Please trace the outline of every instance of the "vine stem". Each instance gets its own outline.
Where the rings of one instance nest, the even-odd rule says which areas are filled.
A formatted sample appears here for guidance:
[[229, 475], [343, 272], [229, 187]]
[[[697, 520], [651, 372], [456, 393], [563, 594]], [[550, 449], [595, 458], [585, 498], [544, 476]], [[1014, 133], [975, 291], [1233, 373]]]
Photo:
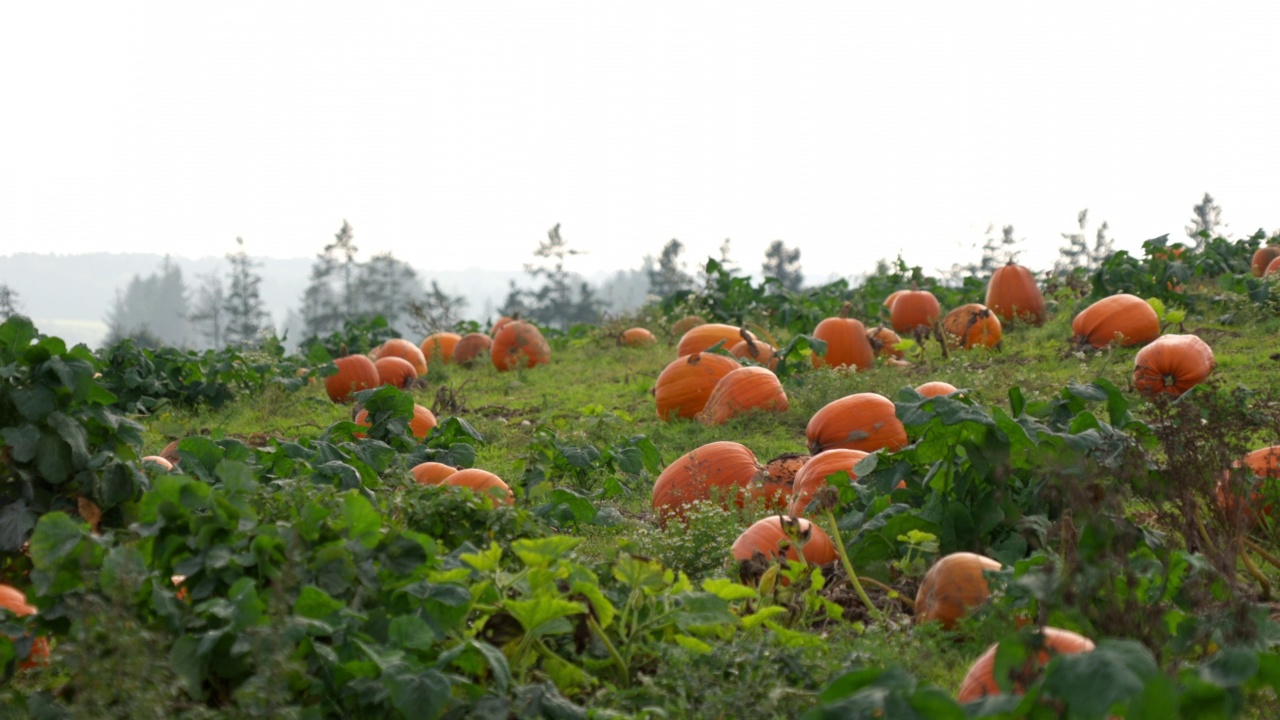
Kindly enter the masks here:
[[1265, 550], [1247, 537], [1242, 539], [1242, 543], [1250, 550], [1257, 554], [1273, 566], [1280, 568], [1280, 558]]
[[825, 514], [830, 527], [836, 550], [850, 583], [873, 619], [881, 619], [881, 613], [874, 605], [866, 593], [849, 559], [835, 519], [833, 514], [829, 508]]
[[914, 611], [915, 609], [915, 601], [901, 594], [896, 590], [890, 586], [876, 579], [864, 576], [860, 576], [858, 579], [859, 582], [872, 585], [878, 587], [896, 597], [897, 600], [904, 603]]
[[623, 687], [629, 687], [630, 683], [629, 672], [627, 665], [623, 658], [609, 639], [594, 617], [588, 616], [587, 621], [590, 628], [598, 636], [616, 667], [617, 667]]

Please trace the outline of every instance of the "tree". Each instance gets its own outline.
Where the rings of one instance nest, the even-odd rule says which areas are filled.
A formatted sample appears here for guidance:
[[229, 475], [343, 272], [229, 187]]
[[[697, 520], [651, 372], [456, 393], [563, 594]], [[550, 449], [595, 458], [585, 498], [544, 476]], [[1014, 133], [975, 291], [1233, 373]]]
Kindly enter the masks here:
[[462, 319], [462, 311], [469, 303], [463, 295], [450, 295], [441, 289], [437, 281], [432, 279], [430, 288], [420, 299], [409, 303], [408, 312], [411, 318], [410, 328], [423, 335], [451, 329]]
[[185, 344], [188, 332], [188, 300], [181, 269], [166, 255], [159, 271], [144, 278], [139, 275], [134, 275], [123, 293], [118, 291], [116, 300], [106, 319], [108, 330], [106, 342], [112, 344], [127, 337], [152, 345], [166, 344], [173, 345]]
[[[579, 250], [571, 249], [560, 234], [560, 226], [558, 222], [548, 233], [548, 239], [540, 243], [534, 256], [548, 259], [551, 265], [526, 264], [525, 271], [535, 278], [543, 278], [543, 285], [528, 294], [528, 315], [538, 323], [566, 329], [573, 323], [595, 322], [599, 318], [601, 303], [588, 284], [579, 280], [565, 268], [565, 261], [568, 256], [582, 254]], [[507, 306], [514, 300], [524, 302], [522, 298], [509, 294]]]
[[677, 239], [672, 238], [664, 247], [658, 260], [656, 269], [650, 268], [649, 273], [649, 283], [650, 293], [660, 298], [666, 298], [680, 291], [692, 289], [693, 285], [693, 278], [685, 269], [685, 264], [678, 259], [684, 248], [683, 244]]
[[228, 253], [226, 257], [231, 263], [230, 285], [223, 304], [226, 321], [226, 338], [228, 346], [243, 347], [253, 347], [259, 344], [263, 331], [268, 329], [270, 318], [264, 307], [259, 290], [262, 278], [254, 271], [258, 264], [253, 262], [245, 252], [243, 239], [238, 237], [236, 241], [240, 249], [235, 253]]
[[361, 299], [357, 308], [359, 316], [368, 318], [378, 315], [384, 317], [393, 328], [406, 328], [411, 319], [410, 304], [419, 302], [424, 294], [424, 289], [416, 271], [407, 263], [394, 257], [390, 251], [372, 256], [367, 263], [359, 265], [357, 275]]
[[0, 284], [0, 321], [4, 320], [18, 313], [18, 292], [14, 290], [7, 284]]
[[341, 300], [344, 306], [351, 307], [356, 295], [354, 282], [357, 270], [355, 258], [358, 253], [358, 248], [354, 243], [353, 231], [348, 222], [344, 219], [342, 226], [335, 236], [335, 240], [324, 248], [324, 253], [340, 263], [342, 283], [341, 290]]
[[1197, 250], [1202, 249], [1206, 241], [1218, 235], [1222, 209], [1215, 202], [1212, 196], [1206, 191], [1201, 202], [1193, 207], [1192, 225], [1185, 227], [1187, 234], [1193, 241]]
[[1113, 251], [1111, 239], [1108, 235], [1109, 225], [1105, 220], [1097, 230], [1093, 246], [1089, 246], [1086, 230], [1088, 225], [1088, 209], [1079, 211], [1077, 218], [1079, 230], [1074, 233], [1061, 233], [1068, 244], [1060, 248], [1060, 258], [1055, 262], [1054, 273], [1058, 275], [1067, 275], [1078, 269], [1089, 271], [1096, 270]]
[[226, 319], [224, 308], [226, 296], [222, 279], [215, 271], [203, 276], [203, 282], [197, 291], [195, 304], [188, 318], [212, 344], [212, 348], [216, 350], [223, 348]]
[[[321, 336], [341, 330], [346, 320], [356, 316], [352, 306], [355, 276], [355, 259], [358, 249], [354, 244], [353, 230], [345, 219], [333, 242], [326, 245], [313, 264], [307, 287], [302, 298], [302, 314], [306, 335], [311, 336]], [[335, 280], [340, 280], [340, 287], [334, 288]]]
[[782, 240], [774, 240], [765, 252], [765, 261], [762, 266], [763, 276], [776, 278], [783, 287], [792, 291], [797, 291], [801, 288], [803, 277], [799, 263], [801, 253], [798, 248], [790, 249], [786, 247]]

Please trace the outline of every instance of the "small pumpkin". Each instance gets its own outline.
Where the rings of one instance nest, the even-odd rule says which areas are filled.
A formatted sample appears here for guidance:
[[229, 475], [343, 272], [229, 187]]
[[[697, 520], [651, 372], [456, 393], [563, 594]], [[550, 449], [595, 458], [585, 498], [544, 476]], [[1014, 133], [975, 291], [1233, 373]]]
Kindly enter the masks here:
[[706, 324], [706, 320], [700, 316], [696, 315], [687, 315], [677, 320], [672, 326], [670, 331], [672, 336], [680, 337], [695, 327]]
[[458, 333], [448, 332], [438, 332], [425, 337], [419, 348], [425, 358], [429, 361], [437, 360], [444, 363], [453, 363], [453, 351], [461, 337]]
[[377, 358], [374, 364], [379, 376], [381, 384], [403, 389], [410, 388], [417, 379], [418, 375], [416, 371], [409, 361], [397, 356], [386, 356]]
[[375, 360], [390, 357], [402, 358], [410, 364], [418, 377], [425, 376], [429, 367], [425, 356], [420, 347], [407, 340], [399, 338], [394, 338], [386, 341], [377, 349], [376, 354], [371, 354]]
[[903, 425], [896, 415], [896, 410], [892, 401], [875, 393], [856, 393], [829, 403], [812, 416], [806, 428], [806, 435], [810, 452], [815, 455], [825, 450], [836, 448], [845, 448], [873, 452], [882, 448], [896, 451], [906, 446], [908, 439]]
[[[16, 588], [6, 584], [0, 584], [0, 607], [19, 618], [37, 614], [37, 608], [27, 603], [25, 594]], [[38, 636], [33, 639], [28, 655], [20, 662], [19, 667], [25, 669], [48, 663], [50, 654], [48, 642], [46, 638]]]
[[959, 306], [947, 314], [943, 320], [942, 325], [950, 347], [967, 349], [977, 346], [1000, 348], [1002, 336], [1002, 328], [999, 318], [986, 306], [975, 303]]
[[719, 343], [727, 350], [737, 344], [746, 331], [734, 326], [720, 323], [709, 323], [697, 326], [684, 333], [677, 345], [677, 356], [684, 356], [699, 352], [705, 352]]
[[551, 356], [551, 347], [537, 327], [530, 323], [522, 321], [513, 321], [504, 325], [493, 339], [490, 349], [490, 354], [494, 367], [500, 371], [505, 371], [517, 368], [530, 368], [540, 365], [549, 364]]
[[903, 351], [896, 349], [897, 345], [903, 341], [900, 335], [892, 329], [881, 326], [878, 326], [867, 331], [867, 339], [874, 353], [879, 356], [887, 358], [902, 359], [904, 355]]
[[466, 487], [477, 494], [494, 499], [495, 503], [501, 502], [510, 505], [514, 505], [514, 496], [509, 486], [497, 474], [476, 468], [468, 468], [447, 475], [441, 484], [449, 486]]
[[344, 403], [349, 401], [355, 392], [380, 386], [381, 381], [373, 360], [364, 355], [350, 355], [333, 360], [338, 372], [325, 378], [326, 393], [334, 403]]
[[745, 328], [740, 328], [740, 335], [743, 339], [730, 348], [730, 353], [741, 360], [747, 360], [758, 365], [766, 367], [770, 370], [775, 370], [777, 366], [776, 348], [769, 344], [753, 337]]
[[[1217, 503], [1227, 517], [1233, 520], [1241, 519], [1246, 527], [1251, 528], [1257, 523], [1257, 512], [1261, 512], [1264, 516], [1271, 517], [1273, 510], [1272, 503], [1267, 503], [1262, 493], [1255, 491], [1250, 493], [1248, 502], [1242, 502], [1244, 493], [1237, 489], [1231, 487], [1233, 480], [1229, 472], [1225, 472], [1216, 484], [1215, 493]], [[1253, 450], [1232, 464], [1234, 468], [1246, 468], [1256, 477], [1266, 479], [1280, 478], [1280, 445]]]
[[[809, 565], [824, 565], [835, 561], [839, 557], [830, 536], [817, 525], [806, 519], [786, 516], [770, 516], [757, 521], [741, 533], [731, 546], [731, 553], [734, 559], [740, 562], [751, 559], [757, 552], [770, 559], [775, 558], [783, 553], [788, 560], [799, 560], [802, 556]], [[803, 543], [803, 549], [797, 553], [797, 542]], [[796, 536], [793, 540], [788, 530]]]
[[429, 485], [440, 485], [450, 476], [458, 472], [458, 468], [443, 463], [433, 462], [423, 462], [411, 468], [411, 473], [414, 479], [418, 484]]
[[744, 491], [756, 476], [760, 469], [755, 457], [749, 448], [734, 441], [716, 441], [691, 450], [667, 466], [654, 482], [652, 493], [652, 506], [663, 524], [671, 518], [683, 518], [687, 505], [696, 501], [715, 500], [727, 508], [731, 503], [741, 507], [744, 503]]
[[826, 478], [839, 472], [847, 472], [852, 481], [857, 481], [857, 476], [852, 472], [852, 468], [870, 453], [862, 451], [844, 448], [834, 448], [815, 454], [795, 476], [792, 495], [788, 505], [788, 512], [792, 515], [800, 516], [807, 515], [807, 507], [819, 490], [827, 485]]
[[925, 397], [936, 397], [953, 393], [958, 391], [956, 387], [948, 383], [940, 381], [932, 381], [920, 385], [915, 388], [916, 392]]
[[160, 452], [160, 456], [167, 460], [171, 465], [176, 466], [180, 459], [178, 452], [178, 446], [180, 441], [176, 439], [172, 441]]
[[749, 366], [731, 370], [716, 383], [702, 410], [696, 416], [699, 421], [708, 425], [719, 425], [734, 417], [754, 410], [784, 412], [789, 408], [788, 399], [776, 375], [765, 367]]
[[[1013, 693], [1019, 695], [1025, 692], [1025, 683], [1039, 677], [1052, 656], [1092, 651], [1096, 647], [1091, 640], [1074, 632], [1045, 626], [1037, 634], [1040, 640], [1041, 649], [1035, 652], [1024, 667], [1013, 670]], [[994, 675], [995, 659], [999, 643], [992, 645], [973, 663], [962, 682], [957, 699], [962, 704], [1000, 693], [1000, 688]]]
[[926, 573], [918, 589], [915, 604], [915, 622], [920, 623], [938, 620], [944, 628], [949, 630], [973, 609], [985, 602], [990, 595], [990, 590], [983, 571], [999, 571], [1002, 565], [992, 558], [968, 552], [957, 552], [939, 558]]
[[640, 347], [656, 343], [658, 339], [650, 331], [642, 327], [634, 327], [626, 330], [621, 333], [618, 338], [618, 344], [627, 347]]
[[469, 365], [477, 360], [480, 355], [489, 351], [492, 343], [492, 338], [486, 334], [477, 332], [467, 334], [461, 337], [456, 344], [453, 351], [453, 362], [462, 365]]
[[1277, 258], [1280, 258], [1280, 245], [1267, 245], [1258, 249], [1251, 258], [1251, 270], [1254, 277], [1261, 277], [1265, 275], [1268, 268]]
[[1164, 393], [1177, 397], [1206, 379], [1215, 367], [1214, 355], [1209, 345], [1195, 335], [1163, 335], [1139, 350], [1134, 359], [1133, 383], [1140, 394], [1154, 396]]
[[937, 299], [931, 292], [924, 290], [903, 290], [894, 300], [890, 308], [890, 323], [897, 332], [905, 334], [914, 334], [918, 328], [924, 331], [932, 330], [934, 324], [941, 316], [941, 308]]
[[1134, 295], [1121, 293], [1104, 298], [1094, 303], [1076, 315], [1072, 322], [1073, 342], [1079, 345], [1088, 344], [1097, 348], [1105, 347], [1113, 342], [1126, 346], [1142, 345], [1155, 340], [1160, 335], [1160, 322], [1155, 310], [1144, 300]]
[[826, 350], [824, 355], [813, 354], [811, 358], [814, 368], [829, 367], [833, 368], [850, 367], [860, 370], [870, 369], [874, 363], [874, 352], [863, 323], [857, 319], [845, 317], [850, 307], [847, 303], [842, 309], [839, 316], [826, 318], [819, 322], [813, 332], [813, 337], [826, 342]]
[[1264, 270], [1263, 276], [1266, 277], [1280, 273], [1280, 257], [1277, 257], [1268, 264]]
[[1042, 325], [1046, 319], [1045, 301], [1033, 274], [1026, 268], [1011, 261], [1006, 265], [996, 269], [988, 283], [984, 304], [1003, 321], [1011, 322], [1015, 319], [1037, 326]]
[[654, 389], [657, 414], [660, 419], [668, 420], [673, 417], [692, 418], [702, 411], [717, 383], [730, 372], [741, 367], [733, 358], [711, 353], [696, 353], [673, 361], [662, 370], [656, 381]]

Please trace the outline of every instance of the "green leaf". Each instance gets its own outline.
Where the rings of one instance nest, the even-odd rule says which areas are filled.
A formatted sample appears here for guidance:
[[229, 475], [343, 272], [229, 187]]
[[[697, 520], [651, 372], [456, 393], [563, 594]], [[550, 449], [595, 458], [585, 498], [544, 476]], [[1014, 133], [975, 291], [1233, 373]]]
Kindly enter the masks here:
[[401, 615], [393, 618], [388, 627], [388, 638], [391, 642], [404, 648], [425, 651], [431, 650], [437, 641], [437, 636], [428, 624], [420, 618], [414, 615]]
[[753, 588], [733, 581], [727, 578], [713, 578], [704, 581], [702, 585], [703, 589], [726, 601], [732, 601], [746, 599], [754, 599], [759, 597], [759, 593]]
[[729, 610], [727, 601], [709, 592], [690, 592], [675, 597], [680, 604], [673, 617], [678, 628], [685, 630], [695, 627], [721, 625], [736, 625], [738, 617]]
[[707, 655], [713, 652], [712, 646], [698, 639], [688, 635], [674, 635], [675, 642], [681, 646], [698, 654]]
[[48, 422], [70, 449], [73, 467], [82, 468], [87, 465], [89, 460], [88, 437], [84, 427], [78, 422], [60, 412], [54, 412], [48, 416]]
[[65, 513], [58, 511], [45, 514], [40, 519], [31, 538], [30, 551], [31, 557], [36, 568], [49, 570], [76, 551], [85, 534], [85, 526], [73, 520]]
[[1222, 688], [1233, 688], [1242, 685], [1257, 673], [1261, 665], [1256, 652], [1242, 648], [1225, 648], [1201, 665], [1198, 672], [1199, 677], [1206, 682]]
[[440, 717], [452, 697], [448, 677], [436, 669], [424, 670], [410, 667], [401, 663], [382, 675], [382, 683], [387, 688], [393, 705], [407, 718], [430, 720]]
[[549, 597], [540, 597], [527, 600], [508, 600], [502, 605], [521, 625], [527, 633], [534, 633], [545, 624], [558, 619], [587, 612], [586, 608], [580, 603]]
[[17, 553], [21, 551], [22, 547], [27, 541], [38, 520], [37, 514], [28, 507], [25, 501], [19, 499], [0, 507], [0, 552]]
[[204, 700], [203, 681], [207, 672], [208, 657], [200, 655], [198, 651], [200, 642], [196, 637], [189, 635], [183, 635], [175, 641], [170, 650], [169, 657], [170, 664], [174, 672], [181, 680], [188, 694], [193, 698], [199, 700]]
[[1143, 692], [1146, 680], [1159, 672], [1154, 658], [1148, 650], [1139, 643], [1128, 640], [1102, 641], [1092, 652], [1061, 655], [1053, 659], [1047, 668], [1043, 688], [1045, 692], [1066, 701], [1074, 714], [1087, 718], [1105, 718], [1117, 704], [1127, 704]]
[[511, 549], [528, 567], [547, 567], [564, 557], [582, 542], [583, 538], [564, 535], [555, 535], [546, 538], [528, 539], [520, 539], [511, 543]]
[[36, 455], [38, 441], [40, 437], [40, 430], [32, 424], [25, 424], [21, 426], [5, 428], [0, 432], [5, 444], [10, 446], [12, 459], [18, 462], [30, 462]]
[[56, 410], [55, 395], [52, 389], [42, 385], [19, 387], [12, 390], [9, 395], [15, 407], [21, 416], [31, 422], [43, 422]]
[[319, 620], [324, 619], [346, 607], [345, 603], [338, 601], [323, 590], [313, 585], [306, 585], [301, 590], [293, 608], [294, 614], [302, 617]]
[[355, 540], [365, 547], [371, 549], [377, 545], [381, 536], [382, 520], [378, 512], [368, 500], [356, 490], [347, 491], [343, 499], [343, 515], [345, 522], [345, 528], [351, 538]]

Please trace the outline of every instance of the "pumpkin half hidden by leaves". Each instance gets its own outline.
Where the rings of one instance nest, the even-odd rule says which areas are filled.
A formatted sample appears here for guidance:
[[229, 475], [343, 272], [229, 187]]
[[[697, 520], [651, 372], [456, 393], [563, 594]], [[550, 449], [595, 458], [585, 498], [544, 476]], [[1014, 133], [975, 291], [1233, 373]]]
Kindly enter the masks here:
[[1134, 359], [1133, 382], [1138, 392], [1149, 397], [1165, 394], [1177, 397], [1206, 379], [1216, 366], [1213, 352], [1209, 345], [1195, 335], [1170, 334], [1162, 336], [1139, 350]]
[[348, 402], [353, 394], [361, 390], [378, 387], [381, 383], [378, 371], [373, 361], [365, 355], [350, 355], [333, 360], [338, 372], [325, 377], [325, 386], [327, 394], [333, 402], [340, 403]]
[[823, 565], [833, 562], [838, 556], [833, 541], [823, 529], [807, 519], [787, 516], [770, 516], [757, 521], [741, 533], [731, 546], [731, 555], [738, 561], [750, 560], [757, 551], [770, 560], [784, 554], [788, 560], [799, 560], [802, 556], [808, 564]]
[[[8, 611], [14, 616], [19, 618], [37, 614], [37, 609], [33, 606], [28, 604], [24, 593], [16, 588], [5, 584], [0, 584], [0, 607]], [[25, 669], [48, 663], [50, 652], [47, 638], [37, 636], [32, 641], [28, 655], [19, 663], [19, 667]]]
[[939, 621], [945, 629], [951, 630], [958, 621], [989, 598], [990, 590], [983, 571], [999, 571], [1002, 564], [991, 558], [968, 552], [956, 552], [938, 559], [927, 572], [918, 589], [915, 608], [915, 622]]
[[[1086, 637], [1070, 631], [1045, 626], [1031, 637], [1031, 641], [1036, 649], [1032, 650], [1024, 667], [1011, 669], [1013, 677], [1005, 679], [1012, 685], [1012, 694], [1019, 695], [1025, 693], [1026, 683], [1039, 678], [1052, 657], [1057, 655], [1089, 652], [1095, 649], [1094, 643]], [[957, 699], [962, 704], [1000, 693], [1000, 687], [995, 676], [995, 661], [999, 643], [990, 646], [972, 665], [962, 682]]]
[[1002, 328], [999, 318], [986, 306], [974, 302], [956, 308], [948, 313], [942, 321], [942, 325], [949, 347], [969, 349], [976, 346], [1000, 348], [1002, 336]]
[[957, 391], [956, 387], [948, 383], [940, 381], [932, 381], [920, 385], [915, 388], [916, 392], [925, 397], [936, 397], [953, 393]]
[[429, 485], [436, 485], [443, 484], [448, 477], [458, 472], [458, 468], [438, 462], [424, 462], [412, 467], [411, 472], [414, 479], [418, 484]]
[[788, 512], [793, 515], [800, 516], [807, 515], [808, 506], [818, 491], [827, 486], [827, 477], [840, 472], [847, 472], [851, 481], [857, 482], [857, 476], [851, 469], [870, 453], [844, 448], [834, 448], [816, 454], [797, 472], [793, 482], [793, 492], [789, 501]]
[[477, 494], [491, 499], [498, 503], [504, 503], [508, 505], [514, 505], [514, 498], [510, 487], [496, 474], [476, 468], [469, 468], [447, 475], [441, 485], [461, 487], [467, 488]]

